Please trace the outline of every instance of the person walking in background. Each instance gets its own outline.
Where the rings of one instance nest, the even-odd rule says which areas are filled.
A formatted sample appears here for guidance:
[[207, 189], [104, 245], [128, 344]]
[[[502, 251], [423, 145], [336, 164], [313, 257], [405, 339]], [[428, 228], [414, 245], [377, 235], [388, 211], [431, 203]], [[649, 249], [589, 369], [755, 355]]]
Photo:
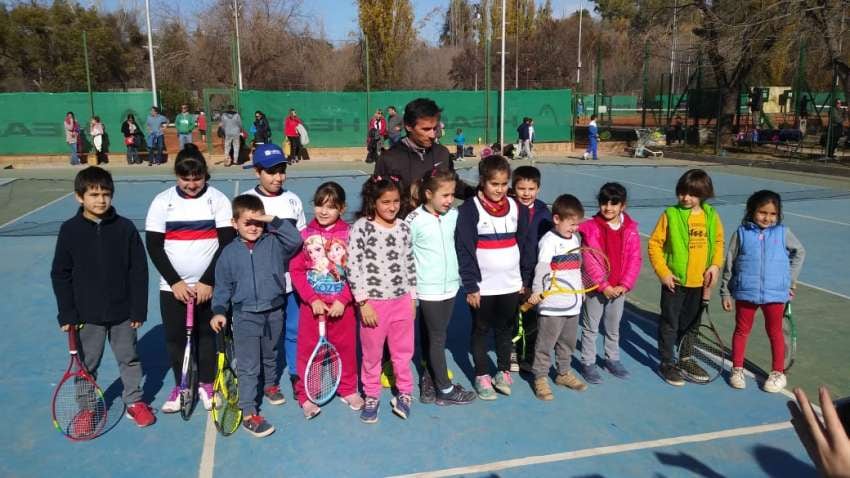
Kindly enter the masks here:
[[389, 140], [389, 148], [401, 141], [404, 126], [402, 117], [397, 112], [395, 106], [389, 106], [387, 109], [388, 114], [387, 121], [387, 133]]
[[74, 113], [69, 111], [66, 115], [64, 122], [64, 127], [66, 143], [68, 144], [70, 152], [70, 165], [80, 165], [80, 160], [78, 154], [78, 144], [80, 129], [79, 125], [75, 119]]
[[233, 163], [238, 161], [241, 144], [242, 122], [241, 116], [235, 110], [233, 105], [228, 105], [226, 111], [221, 115], [220, 122], [220, 126], [224, 133], [224, 144], [225, 166], [230, 167]]
[[301, 120], [294, 109], [290, 109], [289, 114], [286, 118], [284, 124], [284, 133], [288, 140], [290, 145], [290, 153], [288, 159], [289, 163], [298, 162], [301, 158], [301, 140], [298, 130], [298, 126], [302, 124]]
[[164, 131], [168, 121], [166, 117], [161, 115], [158, 107], [152, 106], [151, 112], [146, 121], [147, 139], [147, 143], [149, 154], [148, 158], [149, 162], [149, 166], [164, 163], [163, 155], [164, 143]]
[[122, 123], [121, 130], [124, 137], [124, 142], [126, 149], [126, 158], [128, 164], [138, 164], [142, 162], [138, 155], [138, 148], [140, 129], [133, 114], [128, 114], [126, 120]]
[[181, 106], [181, 113], [178, 114], [175, 119], [175, 127], [178, 133], [179, 149], [182, 150], [185, 145], [193, 142], [192, 134], [194, 129], [198, 126], [195, 117], [189, 111], [189, 107], [186, 103]]
[[596, 120], [597, 116], [593, 113], [590, 117], [590, 122], [588, 126], [588, 146], [581, 159], [586, 160], [592, 156], [592, 160], [598, 160], [598, 143], [599, 139], [598, 128]]
[[105, 146], [104, 135], [105, 130], [99, 116], [93, 116], [90, 122], [90, 134], [92, 138], [93, 147], [95, 148], [96, 160], [98, 165], [108, 163], [108, 157], [104, 150]]

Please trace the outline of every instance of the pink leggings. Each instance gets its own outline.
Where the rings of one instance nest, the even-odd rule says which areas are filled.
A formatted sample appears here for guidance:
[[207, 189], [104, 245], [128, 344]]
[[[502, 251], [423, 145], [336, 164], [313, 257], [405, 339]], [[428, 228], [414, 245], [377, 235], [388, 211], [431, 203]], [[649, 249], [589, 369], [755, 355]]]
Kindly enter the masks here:
[[753, 325], [755, 314], [758, 308], [762, 309], [765, 320], [765, 328], [771, 344], [772, 358], [772, 371], [784, 372], [784, 341], [782, 329], [782, 325], [785, 303], [756, 304], [745, 301], [736, 301], [735, 305], [736, 311], [736, 326], [733, 336], [732, 347], [733, 367], [743, 367], [747, 341]]
[[377, 327], [366, 327], [362, 323], [359, 330], [362, 350], [361, 380], [366, 396], [380, 398], [382, 388], [380, 379], [382, 370], [384, 343], [388, 345], [395, 378], [395, 386], [400, 393], [411, 394], [413, 390], [413, 378], [410, 365], [414, 352], [414, 315], [413, 302], [409, 294], [393, 299], [379, 300], [370, 299], [369, 303], [374, 309], [378, 317]]

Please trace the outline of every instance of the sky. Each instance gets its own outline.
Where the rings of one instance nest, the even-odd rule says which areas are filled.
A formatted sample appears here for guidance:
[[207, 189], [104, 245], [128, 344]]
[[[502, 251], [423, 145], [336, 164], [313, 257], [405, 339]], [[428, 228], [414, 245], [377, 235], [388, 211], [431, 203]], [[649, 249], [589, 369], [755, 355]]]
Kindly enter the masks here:
[[[332, 41], [346, 41], [349, 37], [349, 33], [358, 31], [356, 0], [303, 0], [304, 13], [308, 15], [315, 31], [319, 31], [319, 24], [323, 25], [327, 38]], [[420, 27], [420, 35], [426, 41], [433, 44], [437, 43], [444, 15], [450, 0], [413, 0], [415, 15], [414, 25]], [[593, 3], [588, 0], [552, 0], [554, 16], [558, 18], [570, 15], [578, 10], [580, 3], [584, 4], [585, 8], [592, 11]], [[144, 0], [76, 0], [84, 6], [99, 5], [106, 9], [116, 9], [122, 6], [132, 8], [144, 9]], [[151, 10], [155, 11], [157, 3], [169, 0], [150, 0]], [[184, 15], [193, 15], [185, 8], [180, 8]], [[536, 0], [539, 6], [544, 0]], [[505, 0], [510, 5], [514, 0]], [[194, 2], [183, 3], [184, 7]], [[191, 19], [187, 19], [191, 25]]]
[[[305, 9], [317, 19], [323, 23], [328, 39], [333, 40], [344, 40], [348, 38], [348, 33], [357, 30], [357, 11], [356, 2], [351, 0], [310, 0], [305, 2]], [[416, 18], [413, 23], [418, 26], [425, 20], [419, 34], [429, 43], [437, 43], [444, 15], [450, 2], [446, 0], [414, 0], [413, 2]], [[552, 0], [553, 11], [556, 17], [567, 16], [578, 10], [581, 0]], [[585, 8], [592, 9], [591, 2], [584, 0]], [[439, 9], [438, 13], [426, 18], [435, 9]], [[541, 0], [537, 0], [538, 5], [545, 3]], [[506, 0], [510, 6], [513, 0]]]

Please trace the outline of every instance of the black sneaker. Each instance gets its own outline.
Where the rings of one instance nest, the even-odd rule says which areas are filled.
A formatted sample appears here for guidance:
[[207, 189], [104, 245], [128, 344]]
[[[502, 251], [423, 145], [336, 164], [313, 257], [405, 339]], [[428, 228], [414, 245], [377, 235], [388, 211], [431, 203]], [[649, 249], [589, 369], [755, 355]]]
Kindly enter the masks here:
[[666, 382], [674, 386], [684, 386], [685, 382], [678, 368], [674, 364], [662, 363], [659, 368], [659, 372]]
[[710, 378], [709, 374], [697, 362], [693, 357], [690, 356], [681, 358], [677, 366], [682, 376], [686, 379], [693, 382], [700, 383], [708, 382]]
[[420, 394], [419, 399], [420, 403], [426, 404], [430, 404], [435, 402], [436, 398], [436, 390], [433, 381], [427, 372], [422, 374], [423, 375], [419, 385], [420, 389]]
[[436, 391], [436, 404], [440, 406], [455, 405], [461, 405], [468, 404], [475, 400], [476, 396], [476, 393], [472, 391], [465, 391], [462, 386], [458, 384], [454, 384], [452, 388], [448, 393], [444, 393], [441, 391]]
[[261, 438], [272, 434], [275, 430], [261, 415], [253, 415], [243, 420], [242, 427], [249, 433], [256, 437]]

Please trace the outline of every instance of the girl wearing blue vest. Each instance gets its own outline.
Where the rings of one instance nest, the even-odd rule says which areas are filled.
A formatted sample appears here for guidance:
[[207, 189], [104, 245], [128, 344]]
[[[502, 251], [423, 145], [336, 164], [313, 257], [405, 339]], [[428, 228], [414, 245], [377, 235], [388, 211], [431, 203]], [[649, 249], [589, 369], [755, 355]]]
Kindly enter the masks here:
[[417, 285], [416, 291], [418, 302], [417, 312], [420, 334], [420, 345], [423, 367], [420, 382], [420, 402], [440, 405], [467, 404], [475, 399], [475, 392], [465, 391], [461, 385], [452, 383], [448, 373], [445, 354], [448, 324], [451, 319], [456, 296], [460, 286], [460, 279], [454, 237], [458, 213], [452, 206], [457, 178], [454, 171], [435, 169], [424, 176], [418, 183], [420, 205], [405, 218], [411, 230]]
[[784, 343], [782, 325], [785, 304], [794, 297], [796, 281], [803, 264], [805, 253], [803, 246], [789, 228], [781, 223], [782, 219], [781, 197], [773, 191], [763, 190], [751, 194], [746, 205], [746, 213], [741, 224], [730, 239], [720, 289], [724, 311], [732, 311], [732, 298], [735, 298], [736, 324], [732, 342], [733, 369], [730, 379], [731, 386], [742, 390], [746, 384], [743, 368], [746, 346], [757, 309], [761, 308], [765, 319], [765, 328], [771, 344], [772, 358], [772, 370], [764, 384], [764, 391], [775, 393], [785, 388], [787, 382], [784, 373]]

